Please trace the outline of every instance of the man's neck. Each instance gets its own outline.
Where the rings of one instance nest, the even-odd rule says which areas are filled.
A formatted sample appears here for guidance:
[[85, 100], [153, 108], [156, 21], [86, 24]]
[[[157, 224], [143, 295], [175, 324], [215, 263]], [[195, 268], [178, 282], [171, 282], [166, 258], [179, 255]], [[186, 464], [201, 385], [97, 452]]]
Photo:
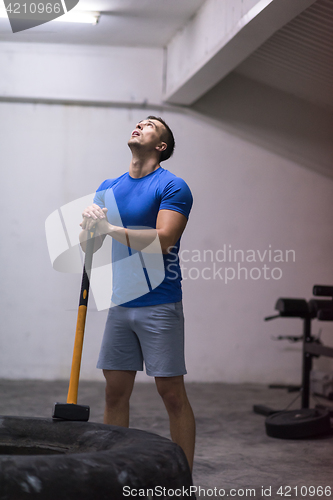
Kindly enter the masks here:
[[158, 161], [155, 157], [145, 158], [140, 158], [134, 155], [133, 154], [129, 169], [129, 175], [134, 178], [140, 178], [145, 176], [155, 171], [160, 166]]

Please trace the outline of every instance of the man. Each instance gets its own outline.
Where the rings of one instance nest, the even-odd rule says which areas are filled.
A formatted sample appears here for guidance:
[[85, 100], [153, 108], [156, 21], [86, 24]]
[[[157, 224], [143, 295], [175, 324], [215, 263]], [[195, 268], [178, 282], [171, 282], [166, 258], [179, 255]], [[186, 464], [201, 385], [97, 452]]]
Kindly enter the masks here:
[[[169, 416], [171, 439], [183, 448], [191, 469], [193, 465], [195, 434], [195, 420], [185, 389], [183, 376], [186, 372], [184, 357], [184, 321], [182, 307], [181, 277], [178, 256], [180, 238], [185, 228], [192, 204], [192, 195], [186, 183], [160, 166], [160, 162], [169, 158], [173, 154], [174, 140], [172, 132], [162, 118], [150, 116], [137, 124], [128, 142], [132, 155], [129, 172], [115, 179], [105, 180], [97, 191], [92, 205], [85, 209], [81, 226], [83, 230], [80, 235], [81, 247], [85, 250], [87, 231], [97, 224], [95, 236], [94, 251], [99, 250], [107, 234], [113, 238], [113, 249], [118, 256], [138, 251], [146, 247], [158, 236], [163, 256], [165, 276], [161, 284], [154, 288], [150, 286], [148, 293], [124, 303], [121, 291], [122, 276], [114, 276], [112, 303], [116, 306], [110, 307], [97, 367], [102, 369], [106, 380], [106, 400], [104, 423], [129, 427], [129, 403], [137, 370], [142, 370], [144, 359], [147, 375], [154, 376], [157, 389], [162, 398]], [[117, 219], [112, 204], [112, 199], [116, 201], [119, 212]], [[149, 229], [131, 229], [130, 226], [143, 226]], [[120, 214], [121, 224], [117, 223]]]

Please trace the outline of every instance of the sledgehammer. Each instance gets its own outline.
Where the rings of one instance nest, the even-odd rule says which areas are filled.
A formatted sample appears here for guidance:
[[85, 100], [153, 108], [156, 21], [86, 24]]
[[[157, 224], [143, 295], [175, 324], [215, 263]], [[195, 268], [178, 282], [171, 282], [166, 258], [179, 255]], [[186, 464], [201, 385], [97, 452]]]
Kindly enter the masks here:
[[69, 386], [67, 399], [67, 403], [55, 403], [52, 418], [59, 419], [77, 421], [88, 421], [90, 410], [89, 406], [77, 404], [79, 380], [85, 326], [89, 291], [89, 282], [92, 264], [94, 242], [95, 226], [88, 233], [88, 238], [86, 248], [82, 279], [77, 321], [74, 346]]

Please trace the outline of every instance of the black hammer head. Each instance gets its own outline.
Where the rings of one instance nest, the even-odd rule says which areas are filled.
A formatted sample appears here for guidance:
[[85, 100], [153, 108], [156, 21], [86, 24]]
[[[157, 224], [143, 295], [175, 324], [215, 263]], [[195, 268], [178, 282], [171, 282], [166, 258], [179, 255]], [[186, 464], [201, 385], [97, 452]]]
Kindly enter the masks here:
[[90, 408], [89, 406], [73, 404], [65, 403], [55, 403], [54, 407], [53, 412], [52, 418], [57, 419], [76, 421], [89, 421]]

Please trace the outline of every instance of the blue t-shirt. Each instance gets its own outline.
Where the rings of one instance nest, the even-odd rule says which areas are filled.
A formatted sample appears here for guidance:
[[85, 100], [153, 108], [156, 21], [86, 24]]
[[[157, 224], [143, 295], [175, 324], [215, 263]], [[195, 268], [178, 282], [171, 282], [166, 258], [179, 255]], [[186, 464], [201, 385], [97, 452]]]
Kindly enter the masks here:
[[[146, 228], [156, 229], [156, 221], [159, 210], [164, 209], [180, 212], [188, 219], [193, 201], [191, 192], [185, 181], [159, 166], [157, 170], [141, 178], [132, 178], [128, 172], [115, 179], [108, 179], [101, 184], [94, 197], [94, 202], [102, 208], [108, 208], [107, 217], [109, 222], [114, 225], [133, 229]], [[126, 307], [139, 307], [180, 301], [182, 297], [181, 282], [181, 274], [178, 255], [180, 243], [180, 238], [168, 254], [159, 254], [140, 252], [133, 250], [113, 239], [112, 244], [112, 265], [113, 279], [112, 302]], [[129, 300], [125, 297], [136, 297]]]

